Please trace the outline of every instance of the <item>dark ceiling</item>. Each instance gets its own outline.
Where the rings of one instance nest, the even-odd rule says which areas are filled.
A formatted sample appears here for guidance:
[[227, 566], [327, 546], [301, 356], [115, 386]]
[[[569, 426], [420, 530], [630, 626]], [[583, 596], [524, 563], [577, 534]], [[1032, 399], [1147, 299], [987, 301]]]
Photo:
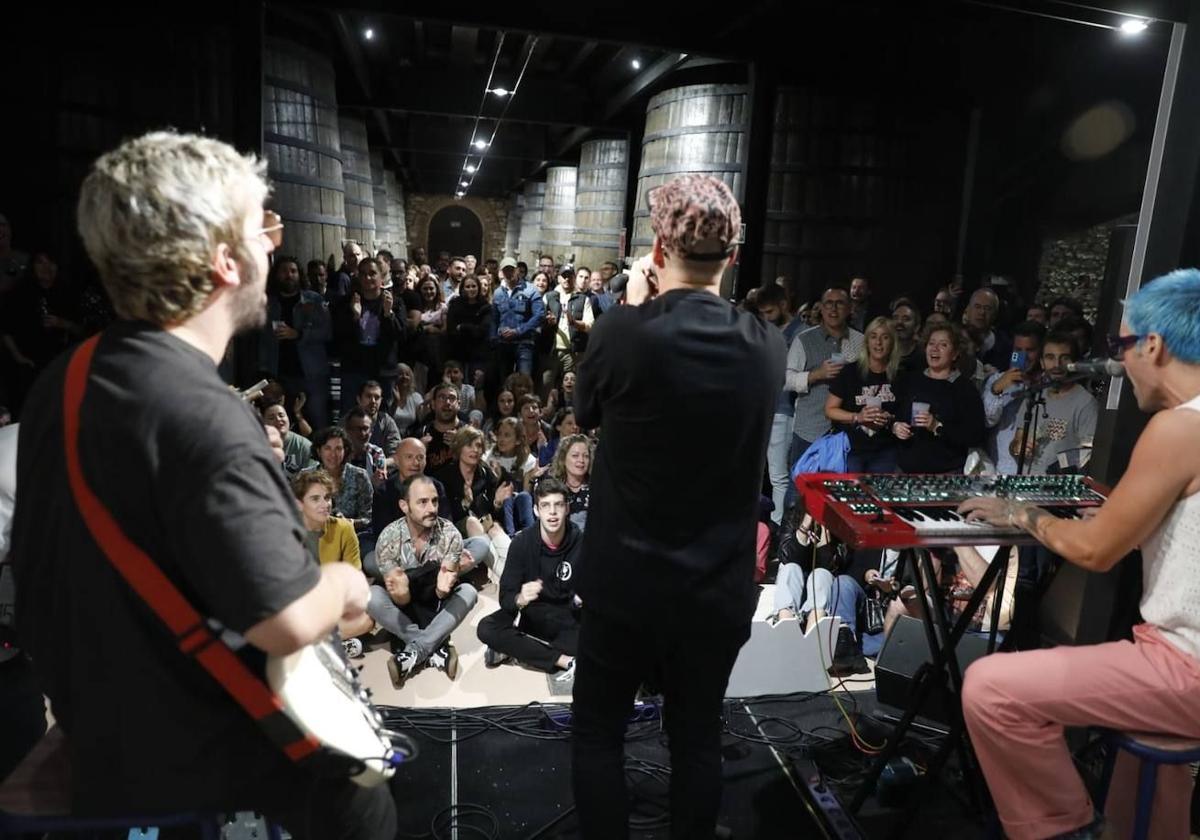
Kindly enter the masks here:
[[[717, 16], [689, 5], [618, 1], [584, 5], [563, 2], [483, 3], [404, 3], [370, 2], [313, 4], [277, 0], [267, 5], [266, 31], [270, 35], [299, 40], [330, 55], [338, 73], [339, 108], [365, 116], [373, 148], [380, 148], [409, 191], [447, 194], [457, 189], [472, 139], [496, 137], [471, 178], [470, 195], [505, 196], [553, 162], [577, 162], [579, 144], [587, 138], [640, 133], [646, 98], [661, 87], [699, 81], [745, 81], [751, 67], [769, 67], [781, 82], [818, 80], [826, 86], [866, 84], [901, 95], [936, 84], [945, 96], [971, 102], [1037, 86], [1039, 78], [1072, 70], [1061, 62], [1083, 42], [1096, 39], [1124, 13], [1157, 20], [1143, 38], [1169, 38], [1169, 21], [1185, 18], [1187, 0], [1068, 2], [1064, 0], [929, 0], [902, 4], [893, 0], [848, 0], [820, 3], [744, 0]], [[492, 71], [491, 87], [521, 88], [509, 99], [483, 94]]]

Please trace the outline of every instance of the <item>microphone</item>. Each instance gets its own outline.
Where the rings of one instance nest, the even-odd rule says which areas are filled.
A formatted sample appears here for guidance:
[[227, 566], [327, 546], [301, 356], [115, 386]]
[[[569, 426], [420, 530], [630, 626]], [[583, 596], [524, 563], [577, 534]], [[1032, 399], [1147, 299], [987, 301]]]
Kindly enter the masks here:
[[1104, 376], [1121, 377], [1125, 375], [1125, 368], [1120, 362], [1110, 359], [1090, 359], [1066, 364], [1066, 371], [1071, 374], [1078, 374], [1090, 377], [1100, 377]]

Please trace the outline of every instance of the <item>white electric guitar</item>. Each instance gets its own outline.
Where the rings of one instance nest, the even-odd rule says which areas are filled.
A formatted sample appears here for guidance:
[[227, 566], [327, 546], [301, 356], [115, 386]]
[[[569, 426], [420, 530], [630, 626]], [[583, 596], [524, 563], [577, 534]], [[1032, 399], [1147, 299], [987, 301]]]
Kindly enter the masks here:
[[397, 765], [415, 755], [415, 749], [407, 737], [387, 732], [381, 716], [371, 703], [369, 693], [361, 684], [356, 671], [345, 657], [339, 641], [333, 638], [309, 646], [287, 656], [268, 658], [266, 673], [269, 686], [284, 703], [284, 712], [303, 733], [315, 737], [325, 748], [350, 759], [361, 769], [351, 775], [353, 781], [364, 787], [372, 787], [392, 778]]

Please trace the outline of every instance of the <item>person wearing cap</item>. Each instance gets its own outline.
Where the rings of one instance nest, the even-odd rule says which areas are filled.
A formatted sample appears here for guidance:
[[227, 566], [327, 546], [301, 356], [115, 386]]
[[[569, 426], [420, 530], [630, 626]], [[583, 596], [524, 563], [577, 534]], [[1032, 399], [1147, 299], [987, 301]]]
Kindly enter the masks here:
[[[649, 193], [653, 251], [634, 264], [626, 291], [627, 305], [609, 310], [591, 332], [588, 351], [579, 364], [573, 405], [580, 428], [602, 427], [602, 442], [596, 452], [578, 588], [583, 607], [573, 698], [573, 781], [583, 838], [625, 837], [628, 832], [628, 806], [624, 766], [624, 726], [639, 685], [653, 674], [664, 695], [664, 717], [673, 765], [670, 800], [673, 837], [713, 837], [721, 798], [721, 709], [729, 676], [740, 648], [747, 639], [757, 598], [754, 569], [761, 480], [776, 399], [783, 384], [786, 348], [778, 329], [739, 310], [720, 297], [721, 274], [735, 261], [742, 213], [728, 186], [714, 177], [689, 173]], [[703, 469], [689, 469], [698, 451], [708, 452]], [[711, 447], [712, 430], [719, 429], [726, 445]]]
[[496, 289], [492, 299], [493, 319], [489, 338], [493, 348], [494, 378], [498, 382], [515, 370], [532, 376], [534, 360], [534, 344], [545, 315], [545, 305], [539, 292], [531, 283], [518, 281], [515, 272], [517, 264], [512, 258], [504, 258], [500, 268], [503, 281]]

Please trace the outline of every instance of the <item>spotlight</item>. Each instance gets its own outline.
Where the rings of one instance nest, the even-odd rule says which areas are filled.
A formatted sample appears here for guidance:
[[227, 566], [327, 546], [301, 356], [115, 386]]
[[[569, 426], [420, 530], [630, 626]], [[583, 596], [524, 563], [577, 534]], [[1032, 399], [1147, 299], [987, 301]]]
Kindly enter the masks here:
[[371, 27], [364, 30], [363, 35], [366, 40], [372, 40], [374, 37], [374, 31]]
[[488, 148], [488, 142], [481, 139], [479, 139], [474, 141], [473, 145], [475, 149], [482, 150]]
[[1148, 28], [1150, 22], [1140, 19], [1127, 19], [1120, 24], [1120, 30], [1127, 35], [1133, 35], [1140, 34]]
[[489, 89], [488, 93], [489, 92], [501, 98], [508, 96], [512, 92], [502, 87], [497, 87], [499, 88]]
[[631, 61], [631, 65], [634, 70], [639, 70], [641, 67], [641, 63], [639, 59], [634, 59]]
[[472, 174], [477, 171], [477, 167], [473, 165], [469, 164], [465, 167], [465, 171]]

